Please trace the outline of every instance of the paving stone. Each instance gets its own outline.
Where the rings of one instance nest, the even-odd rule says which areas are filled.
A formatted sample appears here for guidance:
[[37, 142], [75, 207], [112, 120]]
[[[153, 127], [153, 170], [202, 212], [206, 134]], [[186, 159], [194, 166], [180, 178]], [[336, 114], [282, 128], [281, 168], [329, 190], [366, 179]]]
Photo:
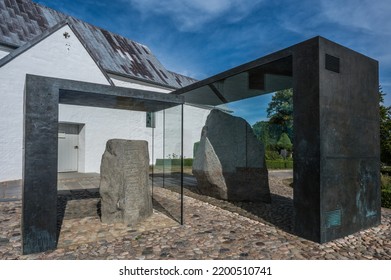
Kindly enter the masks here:
[[377, 227], [362, 231], [325, 244], [318, 244], [292, 235], [293, 205], [292, 201], [293, 189], [284, 185], [282, 181], [270, 176], [270, 187], [272, 194], [271, 206], [260, 203], [233, 203], [205, 197], [196, 192], [185, 189], [185, 225], [181, 226], [171, 217], [180, 217], [178, 194], [173, 188], [154, 187], [154, 201], [164, 206], [156, 208], [150, 220], [134, 227], [116, 225], [112, 226], [101, 223], [96, 208], [97, 197], [87, 191], [75, 191], [65, 196], [63, 201], [66, 205], [63, 218], [59, 223], [60, 236], [58, 249], [44, 253], [22, 256], [21, 251], [20, 229], [21, 201], [0, 202], [0, 259], [141, 259], [275, 259], [391, 259], [391, 210], [382, 208], [382, 224]]

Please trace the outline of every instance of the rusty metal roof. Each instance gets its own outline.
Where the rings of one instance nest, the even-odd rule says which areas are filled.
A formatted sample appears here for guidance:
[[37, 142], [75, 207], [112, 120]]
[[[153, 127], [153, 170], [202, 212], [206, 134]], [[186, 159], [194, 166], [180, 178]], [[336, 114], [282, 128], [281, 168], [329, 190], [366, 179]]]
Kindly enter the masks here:
[[44, 6], [40, 5], [29, 0], [0, 0], [0, 44], [7, 45], [13, 47], [20, 47], [41, 34], [46, 30], [66, 19], [72, 26], [91, 54], [99, 63], [105, 71], [156, 84], [173, 88], [179, 88], [194, 83], [196, 80], [167, 70], [146, 46], [87, 23]]

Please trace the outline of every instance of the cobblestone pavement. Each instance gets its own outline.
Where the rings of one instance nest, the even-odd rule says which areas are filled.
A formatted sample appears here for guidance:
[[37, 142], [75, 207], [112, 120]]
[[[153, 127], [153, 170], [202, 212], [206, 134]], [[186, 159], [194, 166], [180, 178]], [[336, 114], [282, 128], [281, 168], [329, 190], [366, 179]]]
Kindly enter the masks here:
[[21, 256], [20, 218], [21, 214], [21, 200], [0, 202], [0, 259], [387, 259], [391, 259], [391, 210], [382, 208], [382, 225], [324, 244], [318, 244], [298, 237], [292, 234], [293, 207], [292, 202], [292, 190], [283, 179], [270, 176], [270, 185], [272, 196], [272, 204], [254, 203], [230, 203], [200, 195], [191, 182], [186, 186], [184, 201], [185, 209], [183, 226], [179, 225], [180, 211], [180, 197], [177, 189], [169, 185], [164, 188], [154, 187], [154, 213], [151, 218], [133, 228], [116, 225], [102, 224], [99, 219], [98, 195], [95, 189], [71, 190], [59, 195], [59, 238], [57, 250], [36, 254]]

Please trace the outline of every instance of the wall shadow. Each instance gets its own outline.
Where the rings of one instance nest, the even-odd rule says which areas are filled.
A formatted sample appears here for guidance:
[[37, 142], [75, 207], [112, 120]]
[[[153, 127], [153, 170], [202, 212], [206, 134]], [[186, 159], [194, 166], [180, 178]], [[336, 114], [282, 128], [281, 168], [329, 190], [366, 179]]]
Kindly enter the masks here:
[[161, 213], [165, 215], [171, 219], [177, 222], [178, 223], [180, 223], [180, 220], [176, 217], [165, 207], [155, 199], [152, 200], [153, 206], [153, 208]]
[[[89, 216], [99, 215], [100, 211], [99, 201], [86, 201], [89, 199], [97, 199], [100, 197], [99, 192], [94, 189], [87, 190], [83, 189], [78, 190], [74, 190], [68, 191], [58, 190], [57, 195], [57, 244], [58, 242], [62, 226], [65, 218], [68, 219], [81, 218]], [[78, 201], [78, 207], [73, 207], [73, 209], [66, 208], [74, 201]]]
[[[274, 226], [288, 233], [294, 233], [294, 212], [293, 199], [289, 197], [277, 194], [271, 192], [271, 203], [259, 202], [240, 202], [220, 200], [209, 196], [203, 195], [199, 190], [193, 180], [186, 180], [192, 178], [192, 176], [184, 176], [184, 195], [208, 203], [225, 210], [236, 213], [249, 218], [255, 220]], [[179, 193], [181, 189], [170, 184], [165, 184], [163, 188]], [[153, 177], [160, 177], [156, 173]], [[160, 184], [156, 187], [162, 187]], [[186, 210], [186, 204], [185, 206], [185, 212]]]
[[253, 216], [257, 217], [263, 221], [276, 227], [284, 231], [289, 233], [293, 233], [294, 227], [294, 214], [293, 199], [279, 195], [275, 194], [271, 194], [271, 204], [265, 203], [237, 202], [231, 202], [250, 214], [249, 216], [244, 213], [244, 215], [250, 218], [254, 218]]

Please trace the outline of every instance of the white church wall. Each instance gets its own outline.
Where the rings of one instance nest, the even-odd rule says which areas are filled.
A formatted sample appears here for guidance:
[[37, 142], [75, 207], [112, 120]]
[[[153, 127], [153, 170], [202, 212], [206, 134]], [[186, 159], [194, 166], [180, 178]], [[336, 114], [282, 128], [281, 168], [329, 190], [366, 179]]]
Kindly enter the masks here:
[[124, 110], [101, 108], [92, 107], [76, 106], [61, 104], [59, 112], [59, 119], [65, 122], [78, 123], [86, 124], [83, 129], [84, 136], [80, 135], [80, 138], [84, 138], [85, 143], [84, 160], [84, 165], [79, 160], [79, 172], [100, 172], [101, 157], [104, 151], [107, 140], [115, 138], [120, 139], [143, 140], [148, 141], [151, 150], [151, 142], [152, 132], [151, 128], [146, 128], [145, 117], [145, 112], [140, 112]]
[[[164, 150], [163, 147], [163, 112], [156, 113], [156, 126], [154, 134], [156, 144], [154, 154], [155, 159], [158, 158], [167, 158], [173, 154], [180, 154], [180, 128], [178, 122], [180, 115], [180, 108], [179, 106], [174, 109], [170, 109], [166, 111], [166, 116]], [[211, 110], [188, 105], [184, 105], [184, 149], [183, 153], [186, 158], [193, 158], [193, 149], [194, 143], [200, 141], [201, 132], [207, 117]], [[145, 83], [111, 74], [110, 76], [115, 85], [123, 87], [129, 87], [144, 90], [148, 90], [157, 92], [168, 93], [172, 91], [166, 88], [150, 86]]]
[[[163, 126], [163, 112], [158, 112], [156, 115], [156, 128], [154, 133], [156, 146], [155, 144], [155, 161], [159, 158], [172, 158], [173, 154], [180, 155], [180, 148], [181, 131], [180, 122], [181, 110], [180, 106], [179, 106], [166, 110], [165, 114], [165, 122]], [[183, 154], [185, 158], [193, 158], [193, 151], [194, 143], [200, 141], [201, 133], [203, 127], [210, 112], [210, 110], [188, 105], [184, 105], [183, 130], [184, 135], [183, 138]], [[163, 147], [163, 127], [164, 129], [164, 150]]]
[[[21, 179], [22, 175], [23, 119], [23, 102], [25, 75], [30, 74], [67, 79], [104, 84], [109, 84], [107, 80], [83, 46], [68, 26], [64, 26], [39, 43], [18, 56], [4, 66], [0, 68], [0, 97], [2, 101], [0, 105], [0, 181]], [[138, 112], [91, 107], [77, 106], [59, 104], [59, 121], [82, 124], [84, 125], [79, 136], [79, 172], [99, 172], [101, 157], [104, 151], [106, 140], [113, 138], [118, 138], [148, 141], [149, 145], [150, 159], [152, 164], [152, 129], [146, 127], [146, 117], [145, 112]], [[210, 111], [186, 105], [184, 109], [184, 156], [188, 158], [193, 157], [193, 143], [199, 141], [201, 130]], [[162, 113], [158, 113], [156, 121], [154, 159], [165, 157], [173, 153], [179, 154], [178, 150], [180, 137], [180, 129], [167, 130], [165, 152], [163, 155], [162, 136]], [[165, 93], [171, 92], [169, 89], [119, 77], [111, 77], [117, 86], [128, 87]], [[167, 118], [166, 128], [178, 127], [178, 120], [175, 116], [171, 121]], [[64, 38], [65, 31], [70, 37]]]
[[[26, 73], [32, 74], [53, 77], [91, 82], [103, 84], [108, 84], [107, 80], [79, 41], [67, 25], [60, 29], [42, 41], [0, 68], [0, 96], [1, 100], [0, 107], [0, 181], [20, 179], [22, 175], [23, 117], [23, 101], [25, 78]], [[62, 35], [66, 32], [71, 36], [67, 39]]]
[[147, 84], [140, 81], [138, 81], [131, 79], [126, 78], [115, 75], [110, 75], [110, 77], [113, 82], [116, 86], [130, 88], [138, 89], [142, 90], [158, 92], [167, 93], [171, 92], [172, 90], [166, 88], [153, 85], [153, 86]]

